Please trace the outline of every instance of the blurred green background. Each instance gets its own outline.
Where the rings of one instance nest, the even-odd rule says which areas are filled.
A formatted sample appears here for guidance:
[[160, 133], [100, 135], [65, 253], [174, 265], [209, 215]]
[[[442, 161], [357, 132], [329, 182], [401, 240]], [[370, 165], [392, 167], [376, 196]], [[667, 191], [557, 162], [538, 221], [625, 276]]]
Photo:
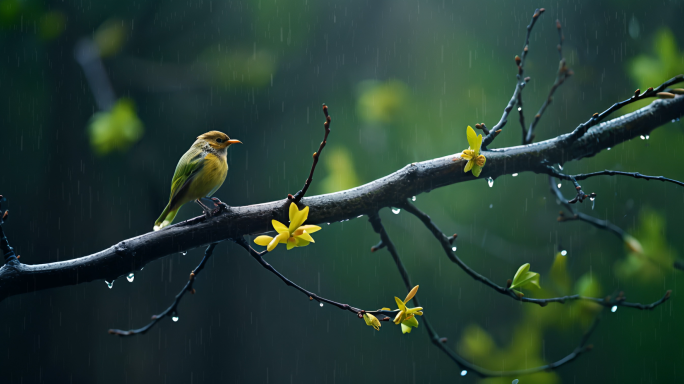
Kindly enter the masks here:
[[[566, 37], [563, 52], [575, 74], [558, 92], [536, 131], [538, 141], [564, 133], [615, 102], [684, 71], [683, 3], [678, 1], [530, 2], [262, 0], [228, 1], [78, 1], [0, 0], [0, 193], [8, 197], [11, 218], [5, 230], [24, 263], [44, 263], [84, 256], [148, 231], [166, 203], [175, 163], [199, 134], [216, 128], [245, 143], [229, 150], [230, 175], [217, 195], [231, 206], [254, 204], [283, 198], [301, 188], [323, 133], [321, 103], [329, 104], [333, 129], [310, 193], [325, 193], [357, 186], [383, 176], [409, 163], [460, 152], [467, 147], [465, 126], [481, 122], [493, 127], [512, 93], [516, 71], [513, 56], [521, 52], [526, 26], [536, 6], [547, 9], [534, 30], [525, 71], [532, 79], [523, 93], [528, 124], [545, 98], [558, 67], [555, 19], [560, 19]], [[423, 326], [406, 336], [387, 322], [378, 333], [350, 314], [328, 306], [321, 308], [279, 281], [233, 244], [221, 244], [195, 286], [198, 292], [182, 301], [177, 324], [166, 319], [146, 335], [123, 339], [106, 334], [107, 328], [137, 328], [168, 306], [202, 256], [200, 249], [168, 257], [145, 267], [130, 284], [121, 276], [109, 290], [103, 281], [12, 297], [0, 303], [0, 366], [4, 383], [241, 382], [269, 383], [404, 382], [478, 382], [430, 344]], [[582, 183], [585, 191], [598, 193], [594, 210], [588, 201], [577, 208], [623, 227], [642, 243], [644, 254], [631, 253], [616, 236], [579, 222], [557, 223], [558, 207], [544, 176], [523, 174], [498, 178], [491, 189], [484, 180], [451, 186], [417, 196], [416, 204], [429, 213], [445, 233], [458, 233], [458, 255], [475, 269], [503, 285], [525, 261], [541, 274], [542, 295], [583, 292], [602, 297], [624, 291], [629, 301], [652, 302], [673, 288], [672, 300], [650, 313], [622, 308], [606, 313], [591, 342], [595, 350], [555, 372], [519, 378], [521, 383], [677, 382], [684, 379], [682, 273], [670, 267], [682, 253], [683, 188], [628, 178], [590, 179]], [[494, 370], [526, 368], [557, 360], [573, 350], [597, 310], [592, 306], [571, 304], [536, 307], [512, 301], [478, 284], [447, 260], [429, 233], [411, 215], [382, 210], [382, 216], [419, 291], [421, 302], [441, 337], [473, 362]], [[273, 265], [296, 282], [326, 297], [367, 309], [394, 306], [392, 297], [406, 294], [387, 250], [368, 252], [378, 239], [365, 217], [323, 226], [313, 245], [287, 252], [282, 246], [267, 257]], [[571, 173], [611, 169], [684, 178], [678, 154], [684, 144], [683, 123], [677, 121], [659, 128], [646, 140], [637, 139], [563, 168]], [[515, 113], [495, 146], [518, 145], [522, 137]], [[201, 213], [190, 204], [181, 210], [178, 221]], [[95, 72], [96, 88], [84, 74], [84, 69]], [[568, 250], [549, 273], [558, 250]], [[573, 187], [564, 182], [562, 189], [570, 198]], [[487, 382], [510, 383], [515, 377]]]

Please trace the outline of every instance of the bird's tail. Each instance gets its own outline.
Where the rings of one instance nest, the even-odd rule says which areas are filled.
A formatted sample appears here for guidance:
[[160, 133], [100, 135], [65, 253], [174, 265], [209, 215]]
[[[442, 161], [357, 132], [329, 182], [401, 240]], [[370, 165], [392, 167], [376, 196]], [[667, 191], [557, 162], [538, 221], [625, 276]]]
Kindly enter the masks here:
[[161, 215], [156, 221], [153, 228], [155, 232], [156, 231], [161, 229], [167, 226], [172, 222], [176, 215], [178, 211], [179, 207], [175, 208], [176, 209], [171, 209], [171, 202], [165, 208]]

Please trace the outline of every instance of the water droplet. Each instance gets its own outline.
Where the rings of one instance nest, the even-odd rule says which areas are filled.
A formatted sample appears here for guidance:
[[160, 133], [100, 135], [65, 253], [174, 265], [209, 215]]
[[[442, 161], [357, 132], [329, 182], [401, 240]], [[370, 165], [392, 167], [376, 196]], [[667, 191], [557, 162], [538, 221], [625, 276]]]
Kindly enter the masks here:
[[561, 188], [562, 184], [563, 183], [558, 183], [557, 187], [560, 188]]
[[649, 135], [645, 135], [645, 139], [647, 140], [651, 137]]
[[493, 204], [490, 204], [489, 207], [491, 210], [493, 208]]
[[615, 305], [611, 308], [611, 312], [613, 312], [613, 313], [617, 311], [617, 306]]
[[595, 199], [593, 198], [589, 199], [592, 201], [592, 210], [594, 210], [595, 206]]
[[395, 214], [399, 214], [401, 210], [398, 208], [392, 208], [392, 212]]
[[134, 273], [130, 273], [127, 277], [128, 282], [131, 282], [131, 284], [134, 280]]
[[454, 253], [457, 249], [457, 247], [455, 246], [454, 247], [453, 245], [452, 250]]
[[522, 111], [522, 107], [518, 107], [518, 112]]
[[320, 307], [324, 307], [322, 306], [324, 305], [322, 301], [320, 304]]
[[566, 256], [567, 254], [567, 250], [562, 250], [561, 253], [562, 256]]
[[113, 287], [114, 280], [110, 281], [112, 282], [106, 281], [105, 281], [109, 289], [112, 289]]
[[677, 121], [674, 119], [673, 118], [672, 123], [675, 123]]
[[487, 180], [489, 187], [493, 187], [494, 181], [491, 177], [488, 177]]
[[330, 225], [329, 221], [327, 224], [328, 225]]
[[595, 199], [595, 197], [590, 197], [590, 201], [594, 201]]
[[359, 215], [359, 216], [356, 217], [359, 218], [363, 217], [363, 215]]
[[611, 149], [611, 147], [608, 147], [607, 150], [610, 151]]
[[642, 135], [639, 137], [643, 140], [645, 140], [645, 136], [643, 135]]
[[175, 315], [173, 316], [172, 317], [172, 321], [174, 322], [178, 322], [179, 318], [179, 316]]
[[461, 372], [461, 376], [466, 376], [468, 372], [467, 370], [462, 370]]
[[512, 177], [517, 177], [518, 175], [518, 173], [514, 173], [513, 172]]
[[563, 170], [563, 166], [559, 163], [557, 165], [559, 169], [559, 170]]
[[187, 251], [184, 251], [180, 253], [184, 256], [187, 255]]
[[519, 383], [519, 379], [514, 379], [512, 382], [512, 384], [518, 384]]
[[416, 200], [416, 196], [412, 196], [411, 200], [415, 202]]

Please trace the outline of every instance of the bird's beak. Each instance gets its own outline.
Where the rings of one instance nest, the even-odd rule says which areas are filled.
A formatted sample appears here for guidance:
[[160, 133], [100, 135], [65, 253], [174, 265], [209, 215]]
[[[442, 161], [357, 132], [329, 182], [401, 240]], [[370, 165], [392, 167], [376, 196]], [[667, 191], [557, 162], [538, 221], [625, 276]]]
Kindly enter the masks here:
[[228, 140], [227, 143], [233, 145], [231, 144], [235, 144], [239, 143], [242, 144], [242, 142], [238, 140], [236, 140], [230, 139], [232, 140]]

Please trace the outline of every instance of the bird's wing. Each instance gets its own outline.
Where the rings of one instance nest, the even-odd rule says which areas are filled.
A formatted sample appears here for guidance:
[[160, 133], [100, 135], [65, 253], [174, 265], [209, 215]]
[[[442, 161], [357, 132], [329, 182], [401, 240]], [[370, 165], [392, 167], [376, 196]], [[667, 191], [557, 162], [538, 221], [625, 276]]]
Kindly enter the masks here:
[[206, 154], [200, 149], [193, 147], [182, 156], [177, 165], [172, 181], [170, 201], [170, 205], [173, 206], [176, 199], [180, 198], [187, 189], [190, 183], [203, 167], [205, 164], [204, 158]]

